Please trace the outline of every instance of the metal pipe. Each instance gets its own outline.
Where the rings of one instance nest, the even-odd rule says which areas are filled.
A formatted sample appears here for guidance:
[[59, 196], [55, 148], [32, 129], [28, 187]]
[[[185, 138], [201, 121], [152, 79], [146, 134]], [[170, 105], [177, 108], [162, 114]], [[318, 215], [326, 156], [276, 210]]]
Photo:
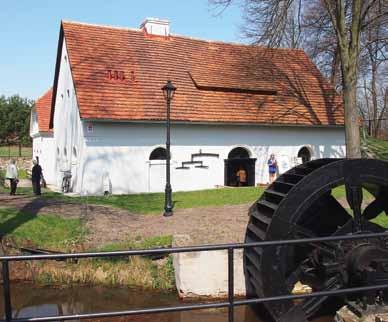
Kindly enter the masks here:
[[384, 289], [388, 289], [388, 284], [380, 284], [382, 285], [365, 286], [361, 287], [347, 288], [335, 290], [325, 291], [321, 291], [305, 294], [287, 295], [283, 295], [271, 297], [255, 298], [254, 299], [236, 300], [234, 303], [235, 306], [253, 304], [268, 302], [304, 299], [318, 297], [335, 296], [361, 292], [375, 291]]
[[228, 311], [228, 322], [234, 322], [234, 249], [232, 248], [228, 248], [228, 300], [229, 304]]
[[[316, 292], [310, 294], [292, 295], [284, 295], [273, 297], [259, 298], [234, 301], [234, 250], [252, 247], [262, 247], [324, 242], [343, 240], [350, 240], [370, 238], [388, 237], [388, 233], [374, 233], [368, 234], [337, 236], [322, 237], [277, 241], [266, 241], [254, 243], [242, 243], [172, 248], [145, 250], [138, 250], [111, 252], [82, 253], [70, 254], [35, 255], [23, 256], [4, 256], [0, 257], [2, 261], [6, 320], [1, 320], [0, 322], [8, 322], [47, 321], [62, 321], [76, 319], [98, 318], [120, 316], [157, 313], [177, 312], [190, 310], [229, 307], [229, 321], [233, 321], [233, 316], [234, 306], [275, 301], [293, 300], [306, 298], [339, 295], [357, 292], [362, 292], [388, 289], [388, 284], [360, 287], [336, 290]], [[72, 258], [132, 256], [138, 255], [174, 253], [206, 251], [214, 251], [217, 250], [228, 250], [228, 302], [223, 302], [165, 307], [145, 309], [110, 312], [44, 317], [12, 319], [12, 310], [10, 298], [9, 275], [9, 261], [36, 260], [50, 260]]]
[[7, 322], [13, 321], [12, 320], [12, 310], [10, 294], [10, 290], [9, 271], [9, 263], [7, 260], [3, 260], [2, 263], [3, 286], [4, 306], [5, 317]]
[[166, 175], [165, 198], [165, 204], [164, 211], [165, 209], [163, 216], [168, 217], [173, 215], [172, 195], [172, 191], [170, 179], [170, 161], [171, 157], [170, 150], [170, 112], [171, 98], [167, 96], [167, 108], [166, 131], [166, 149], [167, 153], [166, 164]]
[[[179, 312], [184, 311], [206, 309], [217, 308], [221, 308], [228, 307], [229, 303], [227, 302], [216, 302], [218, 303], [198, 304], [186, 305], [178, 306], [164, 307], [149, 309], [130, 310], [110, 312], [93, 313], [85, 314], [66, 315], [60, 316], [39, 317], [31, 318], [21, 318], [13, 319], [12, 322], [25, 322], [48, 321], [57, 321], [74, 320], [81, 319], [98, 318], [102, 318], [122, 316], [139, 315], [155, 313], [160, 313]], [[9, 321], [0, 320], [0, 322], [7, 322]]]
[[27, 255], [5, 256], [0, 256], [0, 260], [14, 261], [35, 260], [50, 260], [61, 259], [84, 258], [112, 257], [146, 255], [182, 253], [205, 251], [209, 251], [226, 250], [230, 248], [235, 249], [244, 249], [254, 247], [260, 247], [279, 246], [301, 244], [308, 243], [331, 242], [345, 240], [355, 240], [369, 238], [388, 238], [388, 232], [384, 232], [382, 233], [376, 233], [352, 235], [336, 236], [322, 237], [273, 241], [265, 241], [250, 243], [239, 243], [221, 244], [197, 246], [185, 247], [176, 247], [157, 249], [146, 249], [104, 252], [95, 252], [73, 253], [38, 255]]
[[[29, 318], [20, 318], [8, 320], [12, 322], [24, 322], [47, 321], [62, 321], [76, 319], [98, 318], [135, 315], [162, 313], [177, 312], [204, 309], [230, 307], [230, 302], [217, 302], [215, 303], [199, 304], [176, 306], [145, 309], [131, 310], [108, 312], [70, 315]], [[237, 306], [276, 301], [293, 300], [317, 297], [340, 295], [359, 292], [380, 290], [384, 289], [388, 289], [388, 283], [380, 285], [350, 288], [336, 290], [316, 292], [308, 294], [290, 295], [284, 295], [272, 297], [257, 298], [242, 300], [237, 300], [233, 302], [233, 306]], [[9, 322], [5, 320], [0, 320], [0, 322]]]

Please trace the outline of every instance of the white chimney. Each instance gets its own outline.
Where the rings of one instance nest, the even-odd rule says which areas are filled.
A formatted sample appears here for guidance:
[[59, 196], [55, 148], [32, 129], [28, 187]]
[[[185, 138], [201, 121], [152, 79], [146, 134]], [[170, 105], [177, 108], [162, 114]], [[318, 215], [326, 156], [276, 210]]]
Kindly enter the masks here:
[[146, 18], [142, 24], [141, 24], [139, 28], [144, 30], [149, 34], [163, 36], [169, 36], [170, 32], [170, 28], [169, 26], [170, 22], [167, 20], [155, 18]]

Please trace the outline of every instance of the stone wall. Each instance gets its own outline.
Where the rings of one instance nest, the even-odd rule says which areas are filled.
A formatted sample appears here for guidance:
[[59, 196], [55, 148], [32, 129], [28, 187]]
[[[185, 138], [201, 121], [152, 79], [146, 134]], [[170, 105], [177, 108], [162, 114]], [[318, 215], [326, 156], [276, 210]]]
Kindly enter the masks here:
[[30, 170], [32, 167], [32, 159], [29, 157], [0, 157], [0, 170], [6, 169], [6, 167], [10, 160], [13, 159], [16, 161], [16, 166], [17, 164], [18, 169]]

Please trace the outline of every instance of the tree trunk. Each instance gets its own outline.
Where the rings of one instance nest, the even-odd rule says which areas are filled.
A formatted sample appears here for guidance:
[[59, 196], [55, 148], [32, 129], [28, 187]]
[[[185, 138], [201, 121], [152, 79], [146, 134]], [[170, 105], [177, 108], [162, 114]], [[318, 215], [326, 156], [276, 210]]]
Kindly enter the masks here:
[[346, 48], [340, 48], [342, 77], [343, 89], [343, 100], [345, 116], [345, 129], [346, 151], [346, 157], [352, 159], [357, 158], [361, 158], [360, 137], [360, 118], [357, 105], [357, 60], [357, 56], [353, 54], [349, 54], [349, 49], [345, 47]]
[[371, 85], [372, 105], [373, 109], [372, 114], [372, 120], [373, 118], [372, 125], [373, 126], [372, 133], [373, 137], [377, 137], [378, 133], [378, 110], [377, 91], [376, 86], [377, 72], [377, 68], [376, 63], [373, 58], [371, 58], [372, 76], [371, 81]]
[[346, 22], [345, 0], [338, 0], [337, 5], [336, 15], [332, 14], [332, 4], [329, 0], [326, 3], [332, 15], [332, 20], [334, 27], [335, 25], [339, 53], [341, 60], [341, 65], [343, 88], [343, 100], [345, 112], [345, 129], [346, 151], [346, 157], [352, 159], [357, 158], [361, 158], [359, 116], [357, 101], [357, 78], [360, 38], [360, 34], [361, 0], [353, 0], [352, 5], [352, 19], [350, 29], [350, 33], [347, 29]]
[[[343, 100], [345, 112], [345, 127], [346, 149], [346, 154], [347, 158], [361, 158], [360, 141], [359, 116], [357, 108], [357, 100], [355, 80], [352, 80], [353, 77], [343, 77]], [[354, 79], [356, 79], [356, 75], [354, 75]]]

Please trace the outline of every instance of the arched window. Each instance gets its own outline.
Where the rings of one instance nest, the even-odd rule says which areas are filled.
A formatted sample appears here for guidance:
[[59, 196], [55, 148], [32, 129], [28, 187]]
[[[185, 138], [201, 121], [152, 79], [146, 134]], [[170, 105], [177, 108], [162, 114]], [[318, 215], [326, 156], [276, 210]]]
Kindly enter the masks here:
[[232, 149], [228, 155], [228, 159], [235, 159], [248, 158], [250, 157], [249, 153], [246, 149], [241, 147], [237, 147], [237, 148]]
[[57, 156], [61, 155], [60, 154], [60, 150], [58, 146], [57, 148]]
[[67, 156], [67, 151], [66, 147], [65, 147], [63, 152], [65, 157]]
[[311, 159], [311, 154], [310, 150], [306, 147], [302, 147], [299, 151], [298, 154], [298, 158], [301, 158], [303, 163], [309, 162]]
[[166, 160], [167, 158], [167, 152], [165, 148], [159, 147], [155, 149], [150, 153], [149, 160]]

